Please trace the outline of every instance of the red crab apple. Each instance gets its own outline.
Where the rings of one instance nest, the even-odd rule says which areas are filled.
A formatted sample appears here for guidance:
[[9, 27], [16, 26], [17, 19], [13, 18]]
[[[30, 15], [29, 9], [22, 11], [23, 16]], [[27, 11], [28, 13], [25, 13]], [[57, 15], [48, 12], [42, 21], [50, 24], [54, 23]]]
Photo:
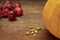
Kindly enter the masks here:
[[0, 2], [0, 18], [3, 16], [2, 12], [3, 8], [3, 6]]
[[3, 15], [4, 17], [8, 17], [9, 10], [8, 9], [4, 9], [3, 11]]
[[11, 2], [7, 0], [5, 6], [4, 4], [4, 8], [6, 8], [10, 10], [12, 9], [12, 5]]
[[14, 15], [14, 11], [10, 11], [8, 15], [8, 19], [11, 20], [15, 20], [16, 18], [15, 13]]
[[14, 3], [12, 6], [13, 10], [14, 9], [16, 8]]
[[0, 12], [0, 17], [1, 19], [3, 15], [1, 9]]
[[17, 2], [12, 5], [14, 7], [12, 8], [20, 7], [21, 9], [21, 7], [20, 3]]
[[3, 8], [3, 5], [0, 3], [0, 10], [4, 9]]
[[12, 8], [11, 4], [6, 4], [5, 7], [6, 8], [10, 10], [12, 10]]
[[20, 16], [24, 13], [23, 12], [22, 8], [18, 7], [17, 7], [14, 9], [15, 11], [16, 16]]

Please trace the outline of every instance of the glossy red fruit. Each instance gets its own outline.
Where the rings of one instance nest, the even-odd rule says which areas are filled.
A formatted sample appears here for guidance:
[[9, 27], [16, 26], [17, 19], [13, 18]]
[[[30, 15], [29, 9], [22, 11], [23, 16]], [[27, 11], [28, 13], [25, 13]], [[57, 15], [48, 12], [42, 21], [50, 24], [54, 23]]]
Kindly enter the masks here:
[[12, 6], [13, 10], [14, 9], [16, 8], [14, 3]]
[[15, 13], [17, 16], [21, 16], [23, 13], [23, 12], [22, 8], [18, 7], [15, 8]]
[[20, 3], [17, 2], [13, 4], [13, 8], [20, 7], [21, 9], [21, 7]]
[[8, 17], [9, 10], [8, 9], [4, 9], [3, 11], [3, 15], [4, 17]]
[[12, 9], [12, 5], [9, 3], [10, 4], [6, 4], [5, 7], [6, 8], [10, 10]]
[[15, 20], [16, 18], [15, 13], [14, 15], [14, 11], [10, 11], [8, 15], [8, 19], [11, 20]]
[[10, 10], [12, 10], [12, 5], [10, 1], [6, 1], [6, 5], [5, 3], [4, 8], [6, 8]]
[[3, 8], [3, 5], [0, 3], [0, 10], [4, 9]]
[[3, 15], [1, 9], [0, 11], [0, 19]]

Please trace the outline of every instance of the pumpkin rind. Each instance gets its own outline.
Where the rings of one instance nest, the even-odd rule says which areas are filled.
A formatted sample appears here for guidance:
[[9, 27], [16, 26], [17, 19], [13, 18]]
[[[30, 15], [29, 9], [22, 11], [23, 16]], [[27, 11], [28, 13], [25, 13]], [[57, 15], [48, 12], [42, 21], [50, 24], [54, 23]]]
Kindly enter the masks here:
[[45, 7], [44, 6], [43, 16], [43, 20], [46, 27], [49, 31], [50, 33], [59, 38], [60, 38], [60, 0], [48, 0]]

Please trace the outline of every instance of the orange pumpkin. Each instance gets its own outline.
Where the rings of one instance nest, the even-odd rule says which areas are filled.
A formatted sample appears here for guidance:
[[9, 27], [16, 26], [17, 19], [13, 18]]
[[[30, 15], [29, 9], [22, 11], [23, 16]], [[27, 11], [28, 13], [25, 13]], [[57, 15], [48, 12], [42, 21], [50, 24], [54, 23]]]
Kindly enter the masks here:
[[48, 0], [44, 8], [43, 13], [43, 20], [46, 27], [49, 31], [49, 32], [58, 38], [60, 38], [60, 0]]

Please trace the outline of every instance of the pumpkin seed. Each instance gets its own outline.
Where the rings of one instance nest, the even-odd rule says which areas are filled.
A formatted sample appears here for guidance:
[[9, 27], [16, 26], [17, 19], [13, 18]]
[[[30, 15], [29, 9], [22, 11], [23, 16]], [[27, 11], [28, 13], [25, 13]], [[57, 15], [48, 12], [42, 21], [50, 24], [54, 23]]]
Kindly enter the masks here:
[[32, 36], [36, 37], [38, 35], [35, 34]]
[[33, 29], [33, 27], [31, 26], [27, 26], [31, 29]]
[[35, 32], [31, 32], [32, 35], [36, 33]]
[[39, 31], [36, 30], [33, 32], [37, 33]]
[[29, 35], [30, 33], [31, 32], [26, 32], [26, 35]]
[[35, 28], [38, 30], [41, 30], [41, 28], [39, 27]]
[[32, 32], [33, 32], [36, 30], [34, 29], [29, 30]]

